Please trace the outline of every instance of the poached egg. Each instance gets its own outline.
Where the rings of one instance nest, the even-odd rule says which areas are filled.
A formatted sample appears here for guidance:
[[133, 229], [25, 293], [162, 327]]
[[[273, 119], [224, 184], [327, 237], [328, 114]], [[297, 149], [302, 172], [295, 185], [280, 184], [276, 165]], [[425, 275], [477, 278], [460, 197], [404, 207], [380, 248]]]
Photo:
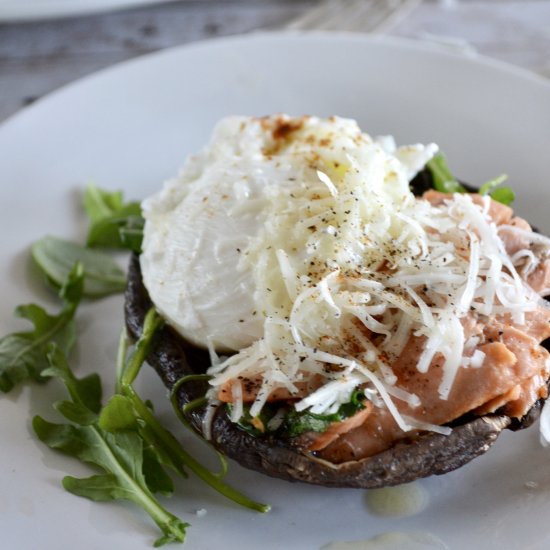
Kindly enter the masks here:
[[[373, 201], [372, 223], [393, 223], [397, 220], [393, 214], [384, 221], [379, 219], [412, 199], [408, 182], [438, 150], [436, 144], [396, 147], [392, 137], [374, 139], [362, 132], [355, 121], [336, 117], [327, 118], [275, 115], [263, 118], [232, 116], [219, 122], [208, 145], [199, 153], [188, 158], [179, 176], [167, 182], [161, 192], [143, 201], [143, 212], [146, 220], [141, 265], [145, 285], [157, 309], [178, 332], [193, 344], [222, 352], [242, 350], [264, 336], [266, 319], [273, 316], [288, 317], [300, 287], [313, 279], [320, 280], [328, 269], [324, 262], [358, 262], [361, 251], [356, 243], [353, 250], [340, 249], [335, 255], [331, 247], [345, 216], [357, 211], [358, 197], [347, 197], [330, 220], [317, 219], [308, 206], [338, 194], [337, 186], [345, 180], [358, 184]], [[392, 235], [398, 238], [399, 229], [395, 227]], [[292, 203], [297, 201], [302, 205], [296, 209]]]

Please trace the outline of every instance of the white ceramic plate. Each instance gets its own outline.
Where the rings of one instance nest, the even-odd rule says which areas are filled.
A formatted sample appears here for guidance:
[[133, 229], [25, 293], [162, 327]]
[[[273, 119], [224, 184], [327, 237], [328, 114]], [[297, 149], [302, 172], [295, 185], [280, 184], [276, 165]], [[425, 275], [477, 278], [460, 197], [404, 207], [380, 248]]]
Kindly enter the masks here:
[[128, 8], [161, 3], [169, 0], [0, 0], [0, 21], [21, 21], [67, 17]]
[[[0, 333], [23, 327], [10, 315], [16, 304], [37, 301], [54, 303], [28, 273], [28, 246], [45, 233], [82, 239], [87, 226], [77, 201], [83, 184], [91, 180], [104, 187], [125, 189], [128, 198], [141, 198], [156, 191], [164, 179], [174, 174], [186, 156], [203, 145], [217, 119], [232, 113], [260, 115], [275, 112], [333, 114], [357, 118], [364, 129], [374, 134], [393, 133], [400, 143], [435, 140], [444, 148], [458, 176], [475, 183], [505, 172], [519, 195], [517, 210], [549, 233], [550, 169], [550, 84], [536, 77], [489, 61], [455, 56], [417, 43], [361, 36], [265, 34], [201, 43], [132, 61], [78, 82], [33, 105], [0, 127], [0, 203], [2, 211]], [[383, 532], [429, 532], [452, 548], [546, 549], [550, 547], [550, 452], [539, 447], [537, 427], [520, 433], [503, 435], [491, 451], [455, 473], [422, 481], [416, 486], [430, 497], [426, 509], [410, 517], [377, 517], [368, 510], [366, 491], [328, 489], [278, 481], [231, 465], [229, 480], [253, 497], [273, 504], [272, 513], [263, 516], [237, 507], [194, 480], [178, 483], [177, 493], [166, 506], [191, 524], [187, 549], [272, 550], [283, 548], [316, 550], [333, 541], [363, 541]], [[0, 507], [2, 548], [24, 550], [68, 548], [133, 550], [149, 548], [157, 533], [147, 517], [130, 505], [96, 503], [64, 493], [59, 484], [63, 474], [89, 475], [89, 469], [44, 447], [31, 433], [30, 418], [37, 413], [56, 419], [49, 403], [64, 394], [55, 381], [46, 387], [28, 386], [0, 399]], [[98, 370], [111, 382], [118, 333], [123, 321], [121, 296], [84, 306], [79, 313], [80, 342], [74, 359], [80, 373]], [[160, 412], [194, 449], [197, 442], [173, 421], [163, 389], [152, 372], [146, 372], [138, 384], [158, 405]], [[208, 512], [200, 518], [194, 513], [201, 508]]]

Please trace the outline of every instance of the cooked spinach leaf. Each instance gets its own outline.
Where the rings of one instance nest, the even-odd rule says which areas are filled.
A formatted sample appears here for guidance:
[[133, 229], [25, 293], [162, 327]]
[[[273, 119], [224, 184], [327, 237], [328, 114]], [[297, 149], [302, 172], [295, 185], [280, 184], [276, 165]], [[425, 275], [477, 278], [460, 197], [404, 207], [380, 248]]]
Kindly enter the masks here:
[[[349, 402], [341, 405], [336, 413], [324, 415], [318, 414], [307, 411], [297, 411], [292, 405], [283, 409], [273, 404], [264, 405], [260, 414], [254, 417], [250, 413], [250, 407], [246, 405], [243, 408], [243, 414], [237, 423], [241, 428], [255, 436], [259, 436], [267, 434], [276, 434], [281, 437], [292, 438], [309, 431], [318, 432], [325, 432], [331, 424], [343, 421], [365, 408], [364, 402], [365, 396], [363, 390], [355, 390], [352, 395]], [[271, 420], [283, 412], [282, 423], [274, 427], [270, 428]], [[231, 404], [228, 404], [228, 411], [231, 412]]]
[[[247, 404], [243, 406], [243, 414], [237, 424], [243, 429], [252, 435], [257, 436], [276, 432], [277, 430], [270, 427], [271, 421], [280, 409], [277, 406], [267, 403], [262, 407], [262, 409], [259, 414], [253, 417], [250, 413], [250, 408]], [[233, 406], [230, 402], [226, 406], [230, 415], [233, 407]], [[285, 409], [284, 413], [286, 418], [289, 413]]]
[[286, 437], [295, 437], [309, 431], [318, 432], [323, 432], [327, 430], [331, 424], [341, 422], [365, 408], [364, 400], [365, 396], [363, 390], [355, 390], [352, 395], [349, 402], [341, 405], [336, 413], [324, 415], [316, 414], [309, 411], [297, 411], [293, 408], [289, 410], [280, 429], [284, 433]]

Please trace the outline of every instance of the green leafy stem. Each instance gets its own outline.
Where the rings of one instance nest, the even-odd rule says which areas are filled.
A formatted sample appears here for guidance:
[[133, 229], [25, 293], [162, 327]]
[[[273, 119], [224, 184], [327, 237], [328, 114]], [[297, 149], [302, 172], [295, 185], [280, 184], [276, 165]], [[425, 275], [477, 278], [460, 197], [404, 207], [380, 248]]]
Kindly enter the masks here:
[[253, 501], [221, 480], [219, 476], [214, 474], [203, 466], [187, 452], [183, 448], [173, 435], [160, 424], [151, 411], [140, 398], [131, 385], [149, 352], [153, 333], [158, 329], [162, 322], [154, 310], [150, 310], [146, 316], [142, 336], [136, 346], [134, 353], [128, 362], [127, 366], [122, 372], [120, 380], [120, 393], [128, 399], [138, 414], [151, 429], [149, 442], [162, 448], [169, 458], [173, 468], [181, 474], [183, 465], [186, 466], [205, 482], [217, 491], [229, 499], [250, 509], [264, 513], [270, 511], [270, 506]]

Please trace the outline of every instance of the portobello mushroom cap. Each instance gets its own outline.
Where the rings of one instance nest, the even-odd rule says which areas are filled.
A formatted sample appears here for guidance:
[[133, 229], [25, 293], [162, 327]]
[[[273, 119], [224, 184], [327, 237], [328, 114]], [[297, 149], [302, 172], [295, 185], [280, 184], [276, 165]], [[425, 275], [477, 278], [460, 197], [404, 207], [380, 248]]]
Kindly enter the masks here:
[[[208, 407], [215, 407], [216, 411], [210, 411], [210, 442], [226, 456], [235, 460], [243, 466], [277, 478], [331, 487], [374, 488], [397, 485], [432, 475], [441, 475], [461, 467], [489, 449], [504, 428], [516, 430], [528, 427], [538, 418], [544, 399], [539, 399], [522, 419], [513, 419], [498, 412], [481, 416], [465, 415], [451, 423], [452, 431], [448, 436], [429, 432], [422, 433], [414, 437], [397, 441], [392, 447], [375, 455], [358, 460], [335, 464], [319, 458], [313, 453], [297, 449], [284, 440], [268, 435], [255, 437], [231, 421], [224, 405], [204, 405], [184, 414], [191, 427], [203, 437], [204, 420]], [[171, 326], [165, 325], [157, 334], [148, 362], [153, 366], [169, 390], [183, 377], [194, 374], [204, 374], [210, 365], [208, 352], [188, 344]], [[137, 339], [141, 334], [145, 315], [153, 305], [142, 281], [139, 257], [134, 253], [130, 261], [125, 302], [125, 315], [127, 328], [131, 337]], [[208, 388], [208, 381], [194, 379], [179, 385], [176, 397], [179, 408], [204, 396]], [[416, 195], [432, 187], [430, 174], [425, 170], [413, 180], [412, 185]]]

